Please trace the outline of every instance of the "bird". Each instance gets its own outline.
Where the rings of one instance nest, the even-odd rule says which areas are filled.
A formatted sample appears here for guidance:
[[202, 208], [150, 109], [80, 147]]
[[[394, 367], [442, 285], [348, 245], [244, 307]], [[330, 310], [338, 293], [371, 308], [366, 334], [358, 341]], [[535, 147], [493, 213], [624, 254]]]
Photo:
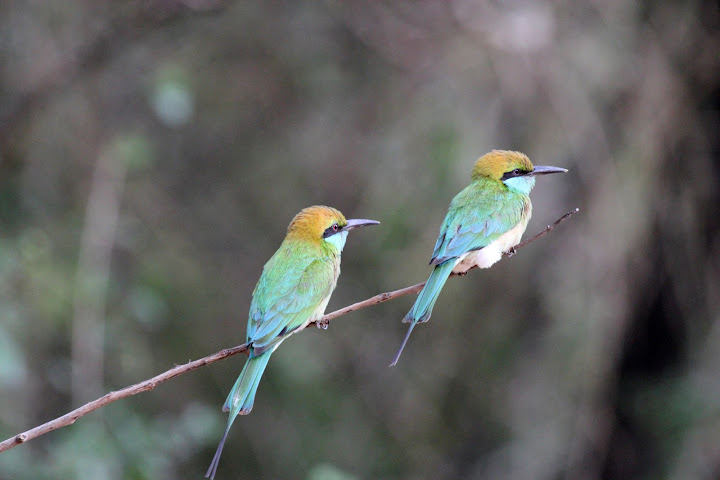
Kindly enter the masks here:
[[529, 195], [534, 186], [536, 176], [556, 173], [567, 172], [567, 169], [549, 166], [534, 166], [526, 155], [520, 152], [504, 150], [494, 150], [480, 157], [474, 164], [469, 185], [453, 198], [441, 227], [430, 262], [434, 268], [413, 306], [402, 321], [410, 324], [406, 335], [390, 366], [396, 365], [415, 325], [429, 320], [435, 303], [446, 281], [452, 273], [465, 274], [473, 267], [488, 268], [501, 259], [504, 252], [512, 251], [513, 247], [519, 243], [532, 214], [532, 205]]
[[[249, 313], [246, 338], [249, 355], [244, 367], [231, 390], [223, 406], [223, 411], [229, 412], [227, 426], [205, 477], [214, 479], [228, 433], [237, 415], [246, 415], [252, 410], [258, 385], [271, 355], [284, 340], [313, 322], [321, 319], [336, 284], [340, 271], [341, 256], [349, 231], [356, 228], [379, 224], [379, 221], [364, 219], [346, 219], [340, 211], [326, 206], [313, 206], [301, 210], [289, 224], [285, 238], [278, 249], [265, 265], [253, 292]], [[327, 325], [317, 324], [324, 329]]]

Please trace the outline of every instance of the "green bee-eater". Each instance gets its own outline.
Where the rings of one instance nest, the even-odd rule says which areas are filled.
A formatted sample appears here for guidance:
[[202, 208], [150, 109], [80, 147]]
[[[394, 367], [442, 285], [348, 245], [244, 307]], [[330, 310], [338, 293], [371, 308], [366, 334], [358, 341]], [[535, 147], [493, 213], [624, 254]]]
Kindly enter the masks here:
[[502, 254], [518, 244], [531, 216], [532, 208], [529, 194], [535, 183], [535, 176], [553, 173], [566, 172], [564, 168], [545, 166], [533, 166], [527, 156], [519, 152], [495, 150], [484, 155], [477, 160], [472, 171], [471, 183], [452, 200], [439, 234], [430, 263], [434, 268], [429, 278], [409, 313], [405, 317], [403, 322], [409, 322], [410, 326], [400, 348], [391, 364], [396, 364], [415, 325], [430, 318], [435, 301], [451, 273], [463, 274], [473, 267], [488, 268], [501, 259]]
[[248, 360], [228, 396], [222, 411], [229, 411], [228, 423], [206, 476], [212, 479], [215, 474], [227, 435], [236, 416], [248, 414], [252, 409], [258, 384], [272, 353], [290, 335], [322, 317], [340, 274], [341, 254], [349, 231], [355, 228], [380, 223], [373, 220], [358, 219], [346, 220], [342, 213], [335, 209], [323, 206], [315, 206], [304, 209], [294, 217], [288, 228], [286, 236], [279, 248], [265, 265], [261, 276], [254, 290], [249, 313], [246, 341], [250, 343]]

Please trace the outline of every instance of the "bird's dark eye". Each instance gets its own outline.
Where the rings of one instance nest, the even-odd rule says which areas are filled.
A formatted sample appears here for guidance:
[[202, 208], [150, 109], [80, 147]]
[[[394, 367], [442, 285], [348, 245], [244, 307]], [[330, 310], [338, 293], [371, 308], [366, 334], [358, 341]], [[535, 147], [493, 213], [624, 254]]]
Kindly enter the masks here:
[[341, 227], [336, 223], [334, 223], [323, 232], [323, 238], [326, 238], [340, 231]]
[[512, 173], [517, 176], [521, 175], [521, 173], [522, 173], [520, 169], [514, 169]]

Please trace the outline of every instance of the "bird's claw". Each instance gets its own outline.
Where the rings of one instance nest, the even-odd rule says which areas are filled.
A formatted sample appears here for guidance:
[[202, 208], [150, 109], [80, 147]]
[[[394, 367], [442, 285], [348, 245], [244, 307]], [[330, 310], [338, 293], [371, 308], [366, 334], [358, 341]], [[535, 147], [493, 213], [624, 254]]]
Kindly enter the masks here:
[[514, 246], [508, 249], [506, 253], [508, 257], [511, 257], [516, 254], [516, 250]]
[[321, 320], [316, 321], [316, 325], [318, 329], [324, 330], [328, 330], [327, 329], [329, 325], [329, 321], [320, 319]]

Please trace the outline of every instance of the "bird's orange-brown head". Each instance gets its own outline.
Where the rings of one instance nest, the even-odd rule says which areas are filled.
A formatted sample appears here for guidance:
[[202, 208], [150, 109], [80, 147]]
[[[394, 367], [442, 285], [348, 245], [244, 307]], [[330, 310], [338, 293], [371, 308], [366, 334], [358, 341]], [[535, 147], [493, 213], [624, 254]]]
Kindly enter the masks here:
[[334, 232], [339, 232], [347, 225], [347, 221], [341, 212], [331, 207], [323, 206], [311, 206], [300, 211], [292, 220], [288, 227], [287, 236], [292, 238], [320, 242], [327, 231]]
[[343, 249], [347, 233], [354, 228], [379, 224], [376, 220], [354, 219], [347, 220], [341, 212], [331, 207], [323, 206], [313, 206], [304, 209], [295, 216], [289, 225], [286, 240], [310, 242], [319, 245], [326, 244], [332, 246], [339, 251]]
[[502, 150], [494, 150], [478, 158], [475, 164], [472, 173], [472, 178], [485, 177], [495, 180], [500, 181], [505, 174], [516, 170], [525, 173], [533, 172], [533, 165], [527, 156], [521, 152]]

